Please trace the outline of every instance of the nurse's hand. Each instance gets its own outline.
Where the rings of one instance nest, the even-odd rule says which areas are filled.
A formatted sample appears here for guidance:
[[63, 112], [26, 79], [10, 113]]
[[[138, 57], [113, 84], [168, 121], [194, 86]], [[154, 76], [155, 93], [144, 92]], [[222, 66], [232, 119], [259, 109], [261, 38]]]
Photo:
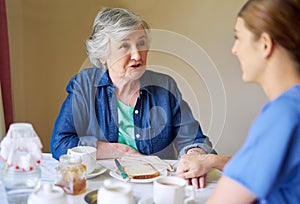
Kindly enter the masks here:
[[178, 164], [176, 175], [181, 177], [187, 180], [189, 184], [194, 186], [196, 188], [204, 188], [206, 185], [206, 181], [207, 173], [211, 167], [210, 168], [208, 157], [210, 156], [207, 154], [187, 154], [182, 156]]
[[[222, 171], [224, 167], [228, 161], [231, 157], [229, 156], [221, 156], [213, 154], [187, 154], [182, 156], [178, 164], [178, 169], [177, 167], [176, 175], [181, 177], [187, 180], [196, 188], [201, 188], [206, 186], [206, 175], [208, 171], [212, 168], [214, 168], [218, 169]], [[203, 178], [200, 177], [205, 177]]]

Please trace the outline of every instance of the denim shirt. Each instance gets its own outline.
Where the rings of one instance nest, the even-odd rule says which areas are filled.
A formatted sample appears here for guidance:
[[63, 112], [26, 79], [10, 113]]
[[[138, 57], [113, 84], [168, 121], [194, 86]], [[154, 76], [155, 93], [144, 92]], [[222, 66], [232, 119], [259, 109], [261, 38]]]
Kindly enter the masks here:
[[[140, 80], [140, 92], [135, 105], [133, 114], [134, 124], [134, 136], [138, 150], [141, 154], [148, 155], [156, 155], [163, 159], [175, 159], [185, 153], [189, 149], [195, 147], [201, 147], [206, 153], [212, 152], [211, 143], [207, 137], [203, 135], [201, 128], [197, 120], [195, 120], [188, 105], [183, 99], [175, 81], [171, 77], [164, 74], [146, 70]], [[54, 158], [58, 159], [62, 154], [66, 154], [67, 149], [80, 145], [97, 146], [97, 141], [101, 141], [115, 143], [118, 141], [118, 125], [117, 100], [114, 89], [115, 88], [110, 79], [108, 71], [100, 68], [89, 68], [81, 71], [71, 79], [67, 87], [68, 95], [63, 104], [55, 123], [50, 146]]]

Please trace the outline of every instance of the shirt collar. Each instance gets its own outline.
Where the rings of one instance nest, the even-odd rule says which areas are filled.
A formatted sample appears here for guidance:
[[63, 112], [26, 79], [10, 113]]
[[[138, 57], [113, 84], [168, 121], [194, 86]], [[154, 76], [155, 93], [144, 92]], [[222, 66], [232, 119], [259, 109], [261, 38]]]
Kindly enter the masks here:
[[[99, 80], [96, 80], [94, 84], [95, 87], [111, 86], [115, 87], [114, 86], [109, 76], [108, 70], [101, 69], [99, 77]], [[151, 83], [151, 76], [148, 72], [147, 69], [143, 75], [140, 80], [141, 86], [140, 90], [148, 92], [150, 95], [151, 93], [151, 86], [149, 86], [149, 83]]]
[[109, 71], [104, 69], [98, 68], [101, 70], [99, 75], [98, 80], [97, 79], [94, 83], [95, 88], [96, 87], [109, 86], [109, 85], [113, 86], [113, 85], [110, 79], [108, 72]]

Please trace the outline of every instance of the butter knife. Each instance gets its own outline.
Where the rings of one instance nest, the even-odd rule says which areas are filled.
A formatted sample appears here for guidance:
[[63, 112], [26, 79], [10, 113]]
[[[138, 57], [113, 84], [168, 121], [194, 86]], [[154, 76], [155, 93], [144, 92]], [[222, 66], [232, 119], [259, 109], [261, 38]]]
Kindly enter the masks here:
[[120, 172], [122, 177], [125, 181], [129, 181], [129, 177], [127, 173], [125, 172], [123, 167], [118, 160], [119, 159], [114, 159], [116, 165]]

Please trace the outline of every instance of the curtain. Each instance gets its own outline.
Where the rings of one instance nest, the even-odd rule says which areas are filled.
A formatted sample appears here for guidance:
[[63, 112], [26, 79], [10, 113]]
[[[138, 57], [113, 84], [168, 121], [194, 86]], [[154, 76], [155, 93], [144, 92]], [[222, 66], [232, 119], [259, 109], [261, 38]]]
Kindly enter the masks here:
[[6, 132], [4, 117], [3, 103], [2, 100], [1, 85], [0, 83], [0, 140], [2, 139]]
[[12, 95], [11, 81], [10, 62], [9, 52], [8, 33], [6, 10], [5, 0], [0, 0], [0, 80], [2, 96], [4, 111], [4, 117], [6, 129], [7, 131], [9, 126], [13, 121], [13, 116]]

